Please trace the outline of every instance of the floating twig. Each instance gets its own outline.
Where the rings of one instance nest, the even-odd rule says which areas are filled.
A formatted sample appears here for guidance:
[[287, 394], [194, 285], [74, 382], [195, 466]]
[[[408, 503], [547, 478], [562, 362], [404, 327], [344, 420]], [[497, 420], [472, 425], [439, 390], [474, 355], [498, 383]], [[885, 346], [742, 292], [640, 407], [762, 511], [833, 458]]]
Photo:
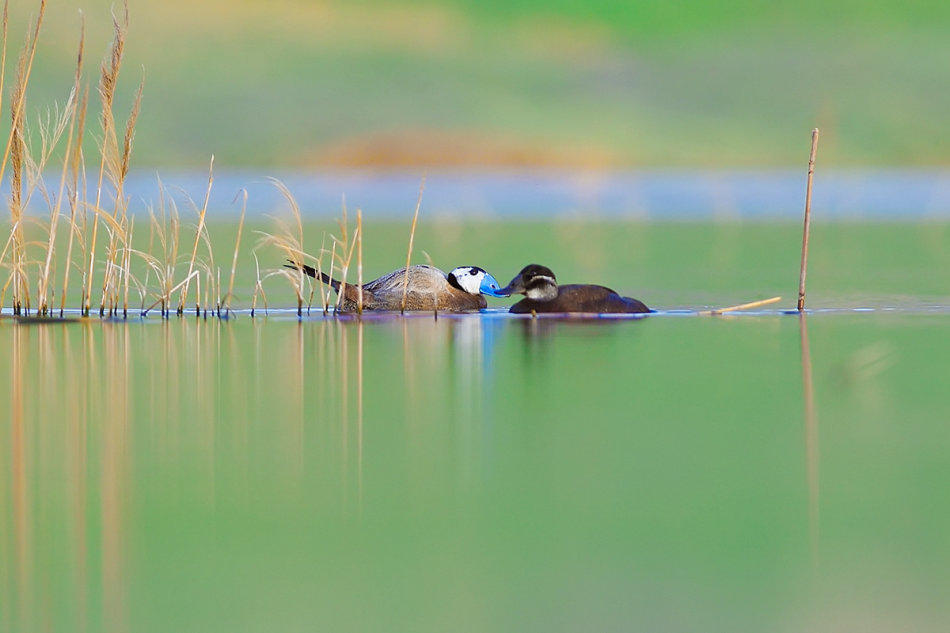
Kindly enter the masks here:
[[718, 316], [728, 312], [735, 312], [754, 308], [775, 303], [781, 300], [781, 296], [778, 296], [767, 299], [754, 301], [725, 308], [703, 311], [699, 311], [698, 314], [704, 316]]

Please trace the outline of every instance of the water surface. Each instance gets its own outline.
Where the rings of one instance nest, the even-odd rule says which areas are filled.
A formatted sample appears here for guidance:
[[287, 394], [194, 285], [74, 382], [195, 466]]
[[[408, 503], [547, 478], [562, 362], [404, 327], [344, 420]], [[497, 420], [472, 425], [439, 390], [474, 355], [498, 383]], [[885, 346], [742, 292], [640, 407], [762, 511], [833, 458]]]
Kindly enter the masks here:
[[942, 484], [950, 475], [944, 371], [950, 361], [947, 314], [899, 311], [715, 318], [660, 316], [637, 320], [587, 322], [478, 316], [365, 320], [272, 318], [23, 325], [0, 321], [0, 343], [9, 353], [1, 367], [4, 457], [0, 474], [0, 627], [6, 631], [530, 630], [945, 630], [947, 623], [949, 500]]

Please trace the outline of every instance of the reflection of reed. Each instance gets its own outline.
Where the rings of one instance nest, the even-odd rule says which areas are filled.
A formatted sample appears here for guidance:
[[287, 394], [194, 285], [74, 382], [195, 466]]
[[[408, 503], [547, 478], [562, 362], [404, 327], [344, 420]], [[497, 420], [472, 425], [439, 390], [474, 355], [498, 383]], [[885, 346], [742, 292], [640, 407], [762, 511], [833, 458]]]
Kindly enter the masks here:
[[306, 383], [304, 357], [304, 323], [299, 320], [296, 324], [295, 337], [292, 354], [292, 365], [295, 369], [290, 372], [290, 395], [292, 409], [290, 413], [290, 423], [292, 427], [289, 435], [292, 442], [291, 450], [293, 454], [291, 461], [294, 481], [301, 481], [304, 469], [304, 387]]
[[11, 392], [11, 428], [10, 435], [11, 457], [11, 475], [14, 545], [16, 561], [16, 572], [15, 577], [17, 613], [12, 619], [16, 623], [13, 629], [32, 630], [32, 555], [30, 538], [29, 495], [27, 488], [26, 463], [26, 450], [24, 432], [24, 414], [23, 381], [24, 362], [29, 356], [29, 327], [14, 326], [12, 335], [13, 339], [10, 376]]
[[100, 493], [102, 532], [101, 570], [102, 578], [102, 607], [103, 619], [106, 630], [117, 631], [127, 630], [126, 593], [124, 562], [125, 535], [123, 525], [127, 476], [126, 462], [128, 429], [129, 351], [127, 326], [110, 326], [103, 328], [105, 363], [105, 388], [107, 392], [102, 399], [104, 410], [100, 418], [103, 423], [100, 482]]
[[[85, 509], [87, 504], [86, 493], [87, 452], [86, 437], [87, 422], [86, 418], [87, 410], [86, 389], [80, 388], [80, 378], [74, 377], [66, 380], [66, 402], [76, 404], [71, 414], [67, 414], [68, 432], [66, 445], [68, 478], [68, 498], [74, 561], [73, 580], [75, 587], [76, 619], [74, 626], [77, 633], [82, 633], [87, 630], [87, 563], [86, 536], [87, 530]], [[72, 368], [79, 366], [74, 356], [68, 329], [64, 325], [62, 332], [65, 350], [65, 366]], [[88, 321], [86, 327], [91, 325]]]
[[818, 423], [815, 407], [812, 374], [812, 367], [807, 329], [807, 316], [802, 312], [799, 316], [804, 409], [804, 430], [807, 484], [808, 492], [809, 536], [813, 566], [818, 564], [820, 519], [819, 512], [820, 491], [819, 484], [819, 446]]
[[409, 319], [402, 319], [403, 365], [403, 379], [405, 383], [405, 419], [411, 424], [414, 418], [411, 414], [410, 404], [417, 401], [416, 384], [413, 360], [409, 338], [408, 323]]
[[361, 514], [362, 508], [363, 482], [363, 322], [361, 318], [357, 323], [358, 348], [357, 363], [357, 487], [358, 509]]
[[341, 389], [340, 394], [342, 446], [342, 470], [344, 474], [342, 481], [344, 505], [348, 505], [349, 499], [348, 483], [349, 479], [349, 443], [348, 439], [349, 431], [348, 408], [348, 365], [347, 342], [344, 322], [337, 321], [335, 329], [339, 339], [340, 369], [340, 379]]

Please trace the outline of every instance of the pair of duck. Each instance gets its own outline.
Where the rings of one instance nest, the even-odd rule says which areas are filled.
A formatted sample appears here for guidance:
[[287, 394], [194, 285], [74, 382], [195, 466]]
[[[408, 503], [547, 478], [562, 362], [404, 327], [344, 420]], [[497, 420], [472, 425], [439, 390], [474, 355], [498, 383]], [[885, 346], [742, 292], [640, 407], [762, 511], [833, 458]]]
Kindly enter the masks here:
[[[393, 311], [403, 309], [411, 311], [443, 311], [454, 312], [475, 311], [488, 307], [484, 295], [500, 298], [522, 293], [525, 297], [510, 308], [510, 313], [646, 313], [652, 311], [639, 300], [622, 296], [605, 286], [586, 284], [558, 285], [555, 275], [549, 268], [532, 263], [520, 271], [503, 289], [494, 277], [483, 269], [475, 266], [458, 267], [447, 273], [429, 265], [414, 265], [407, 268], [399, 269], [363, 285], [362, 308], [371, 311]], [[338, 293], [343, 289], [343, 296], [340, 302], [342, 311], [357, 311], [359, 302], [358, 287], [350, 284], [344, 285], [321, 271], [320, 278]], [[299, 267], [309, 276], [316, 278], [318, 274], [314, 268], [305, 265]], [[288, 268], [299, 268], [295, 263]]]

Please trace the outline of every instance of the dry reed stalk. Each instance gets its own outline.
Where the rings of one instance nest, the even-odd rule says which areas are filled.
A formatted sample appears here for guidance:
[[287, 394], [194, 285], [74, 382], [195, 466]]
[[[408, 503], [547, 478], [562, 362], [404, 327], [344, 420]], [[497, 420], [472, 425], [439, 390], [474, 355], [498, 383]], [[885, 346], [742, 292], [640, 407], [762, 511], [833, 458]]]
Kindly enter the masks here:
[[245, 219], [248, 194], [246, 189], [242, 189], [243, 196], [241, 216], [239, 222], [233, 255], [228, 290], [226, 297], [226, 308], [225, 315], [230, 316], [231, 303], [233, 296], [233, 291], [236, 268], [243, 226]]
[[338, 225], [340, 228], [342, 241], [339, 241], [331, 235], [335, 243], [340, 243], [341, 247], [341, 252], [339, 258], [340, 265], [339, 270], [344, 277], [337, 292], [337, 299], [334, 305], [334, 312], [338, 311], [341, 303], [346, 284], [343, 265], [344, 255], [349, 251], [348, 226], [347, 208], [344, 194], [342, 198], [342, 220], [338, 220]]
[[[151, 264], [154, 259], [153, 253], [156, 236], [156, 223], [153, 206], [149, 203], [147, 207], [149, 214], [149, 237], [147, 251], [148, 259], [145, 261], [150, 265], [146, 269], [145, 277], [143, 283], [144, 287], [147, 288], [149, 284], [151, 273], [153, 269]], [[140, 311], [144, 310], [144, 297], [143, 295]], [[139, 253], [138, 250], [133, 252]]]
[[[85, 24], [81, 19], [80, 28], [80, 35], [73, 89], [68, 100], [67, 111], [69, 115], [69, 128], [58, 193], [54, 208], [51, 214], [49, 236], [46, 259], [40, 287], [38, 294], [38, 308], [43, 315], [48, 312], [47, 295], [49, 285], [50, 269], [54, 248], [57, 226], [62, 204], [62, 199], [65, 192], [68, 172], [72, 159], [74, 135], [78, 114], [78, 107], [77, 100], [79, 96], [85, 40]], [[69, 264], [67, 259], [67, 270]]]
[[251, 251], [255, 261], [256, 272], [257, 280], [252, 301], [252, 305], [250, 315], [253, 319], [255, 315], [258, 291], [260, 294], [264, 303], [265, 315], [267, 314], [267, 303], [266, 294], [263, 288], [259, 262], [258, 258], [255, 251]]
[[0, 111], [2, 111], [3, 98], [4, 92], [7, 45], [8, 25], [8, 10], [9, 0], [5, 0], [3, 8], [2, 17], [0, 17]]
[[171, 249], [170, 254], [166, 261], [168, 271], [167, 280], [167, 286], [168, 290], [165, 297], [166, 317], [170, 316], [172, 290], [170, 285], [174, 283], [174, 278], [177, 267], [181, 233], [181, 221], [177, 206], [174, 200], [170, 198], [169, 203], [171, 211], [170, 221], [171, 241]]
[[[2, 18], [0, 18], [0, 112], [2, 112], [5, 78], [8, 26], [9, 6], [9, 0], [5, 0], [3, 8]], [[2, 293], [0, 293], [0, 313], [2, 313], [2, 309], [8, 283], [4, 285]], [[17, 222], [13, 222], [10, 237], [12, 239], [16, 233]], [[0, 255], [0, 265], [2, 265], [6, 251], [6, 246], [2, 255]], [[2, 181], [2, 167], [0, 167], [0, 181]], [[2, 164], [6, 165], [6, 158]], [[9, 246], [10, 240], [7, 241]]]
[[128, 313], [128, 305], [129, 283], [131, 276], [131, 244], [134, 227], [134, 218], [131, 218], [126, 238], [126, 246], [124, 250], [124, 260], [122, 268], [124, 280], [123, 317], [127, 319]]
[[[332, 279], [333, 277], [336, 258], [336, 240], [334, 240], [331, 248], [330, 269], [329, 275]], [[323, 303], [324, 303], [324, 316], [328, 315], [330, 300], [330, 296], [333, 288], [328, 283], [326, 293]]]
[[745, 310], [763, 306], [773, 304], [781, 300], [781, 296], [778, 296], [767, 299], [754, 301], [725, 308], [697, 312], [700, 315], [707, 316], [711, 315], [716, 316], [721, 315], [727, 312], [732, 312]]
[[[12, 167], [10, 208], [14, 234], [11, 271], [13, 287], [14, 314], [20, 314], [22, 297], [28, 296], [27, 283], [24, 270], [25, 249], [23, 227], [21, 220], [24, 207], [22, 196], [24, 162], [26, 158], [26, 144], [24, 136], [25, 104], [26, 94], [46, 5], [46, 0], [41, 0], [38, 15], [19, 57], [17, 65], [17, 74], [11, 97], [11, 127], [2, 162], [0, 162], [0, 182], [2, 182], [8, 158]], [[5, 67], [7, 24], [7, 9], [5, 5], [3, 20], [3, 59]]]
[[[178, 220], [177, 206], [172, 198], [166, 200], [165, 187], [159, 177], [159, 206], [161, 210], [161, 223], [153, 216], [152, 220], [160, 237], [162, 249], [162, 258], [159, 268], [158, 275], [161, 281], [162, 294], [160, 298], [162, 318], [169, 318], [171, 302], [170, 296], [176, 268], [180, 224]], [[172, 213], [167, 212], [170, 206]]]
[[819, 129], [815, 128], [812, 132], [812, 140], [808, 165], [803, 233], [802, 249], [800, 267], [800, 276], [797, 309], [803, 312], [805, 301], [805, 291], [809, 237], [810, 229], [812, 188], [814, 170], [817, 148], [819, 137]]
[[155, 307], [160, 305], [166, 300], [168, 295], [174, 293], [180, 289], [193, 278], [197, 276], [200, 271], [194, 271], [190, 277], [188, 277], [169, 289], [168, 293], [162, 296], [143, 310], [142, 316], [147, 316], [147, 313]]
[[[140, 316], [145, 316], [146, 309], [145, 304], [145, 295], [147, 294], [148, 280], [151, 272], [155, 272], [159, 282], [160, 288], [164, 291], [164, 273], [161, 265], [158, 259], [151, 254], [151, 244], [148, 252], [144, 252], [134, 249], [128, 249], [130, 254], [135, 254], [140, 256], [147, 265], [145, 281], [140, 284], [131, 273], [131, 269], [128, 270], [130, 277], [135, 283], [141, 294]], [[164, 294], [154, 293], [158, 299], [156, 304], [162, 302], [164, 298]], [[153, 234], [154, 232], [154, 215], [151, 216]]]
[[126, 0], [124, 4], [124, 21], [120, 22], [113, 13], [114, 35], [108, 58], [101, 64], [99, 85], [98, 89], [102, 103], [101, 123], [103, 129], [98, 180], [91, 241], [89, 248], [89, 263], [83, 300], [83, 314], [88, 316], [90, 307], [99, 221], [102, 198], [102, 187], [107, 165], [111, 165], [110, 171], [115, 174], [118, 170], [117, 163], [118, 148], [113, 109], [116, 86], [121, 65], [128, 25], [128, 5]]
[[72, 254], [74, 239], [78, 230], [76, 216], [79, 205], [79, 168], [82, 151], [82, 145], [88, 101], [88, 85], [78, 103], [78, 113], [76, 137], [76, 141], [74, 145], [73, 154], [70, 158], [70, 168], [72, 175], [72, 189], [69, 196], [70, 212], [70, 230], [67, 251], [64, 277], [61, 296], [60, 313], [61, 318], [65, 309], [72, 259]]
[[[12, 123], [10, 132], [0, 167], [0, 182], [2, 182], [7, 162], [12, 151], [13, 141], [17, 126], [23, 117], [25, 92], [30, 76], [39, 36], [46, 8], [46, 0], [41, 0], [39, 10], [32, 31], [32, 35], [28, 37], [21, 55], [21, 60], [25, 62], [23, 69], [22, 85], [14, 89], [11, 105]], [[3, 42], [2, 63], [4, 69], [5, 67], [8, 17], [7, 4], [5, 2], [2, 20]], [[0, 89], [2, 89], [4, 75], [0, 73]], [[21, 84], [19, 76], [17, 83]]]
[[338, 292], [337, 300], [335, 308], [335, 312], [339, 310], [346, 288], [349, 268], [360, 231], [358, 226], [353, 236], [353, 240], [349, 247], [349, 251], [345, 260], [341, 268], [341, 273], [340, 286]]
[[295, 264], [297, 279], [292, 282], [298, 298], [298, 316], [302, 316], [304, 286], [308, 277], [303, 270], [304, 245], [303, 240], [302, 218], [299, 207], [293, 195], [283, 182], [275, 178], [270, 178], [271, 185], [275, 186], [288, 203], [295, 221], [297, 232], [296, 236], [281, 223], [282, 230], [279, 237], [271, 236], [275, 244], [287, 251], [288, 258]]
[[357, 208], [357, 215], [356, 241], [357, 245], [357, 278], [358, 300], [358, 314], [362, 315], [363, 307], [363, 280], [362, 257], [362, 243], [363, 239], [362, 230], [361, 209]]
[[[12, 263], [11, 271], [13, 287], [13, 311], [15, 315], [20, 314], [21, 306], [21, 295], [23, 284], [21, 278], [24, 243], [22, 194], [23, 190], [23, 156], [25, 152], [24, 147], [22, 119], [14, 117], [11, 130], [13, 147], [11, 155], [12, 173], [10, 185], [11, 189], [10, 206], [11, 220], [13, 227], [13, 247], [11, 255]], [[14, 104], [20, 93], [20, 81], [23, 77], [21, 64], [17, 84], [14, 90]]]
[[401, 313], [405, 312], [408, 287], [409, 270], [417, 221], [424, 189], [426, 177], [424, 173], [420, 183], [419, 192], [411, 226], [405, 271], [403, 286], [403, 292], [401, 304]]
[[[322, 280], [322, 261], [325, 251], [326, 233], [324, 232], [322, 237], [321, 246], [316, 264], [317, 277], [316, 282], [310, 284], [311, 291], [308, 300], [308, 314], [309, 316], [312, 305], [313, 299], [318, 283], [320, 288], [321, 300], [323, 296], [323, 290], [324, 284]], [[324, 314], [326, 314], [326, 306], [324, 303]]]
[[[9, 0], [5, 0], [4, 3], [2, 17], [0, 17], [0, 112], [2, 112], [3, 98], [4, 93], [7, 44], [9, 8]], [[2, 309], [8, 283], [4, 285], [2, 293], [0, 293], [0, 314], [2, 314]], [[16, 223], [13, 223], [10, 238], [12, 239], [16, 230]], [[6, 250], [5, 247], [4, 255], [0, 255], [0, 266], [2, 264]], [[2, 173], [3, 167], [0, 167], [0, 181], [2, 181]], [[2, 164], [6, 165], [6, 158]]]
[[[127, 177], [130, 165], [135, 126], [140, 112], [145, 81], [144, 72], [127, 122], [123, 138], [122, 153], [115, 160], [107, 162], [107, 169], [114, 188], [114, 204], [112, 217], [120, 221], [123, 227], [128, 226], [128, 206], [124, 194], [124, 184]], [[111, 292], [110, 301], [113, 310], [117, 310], [118, 297], [120, 281], [113, 282], [111, 274], [107, 274], [103, 281], [103, 303], [104, 305], [107, 290]], [[110, 242], [107, 259], [110, 264], [114, 264], [115, 258], [119, 255], [120, 244], [116, 242]], [[106, 270], [121, 272], [122, 268], [111, 265]], [[125, 243], [123, 248], [130, 248], [132, 245]]]
[[[205, 217], [213, 183], [213, 176], [214, 156], [212, 156], [209, 168], [209, 176], [205, 199], [202, 207], [199, 213], [199, 219], [192, 254], [189, 263], [188, 276], [189, 280], [194, 268], [197, 251], [204, 225]], [[182, 315], [184, 311], [184, 307], [190, 284], [186, 284], [181, 295], [178, 308], [178, 316]], [[196, 302], [201, 299], [196, 296]]]
[[[8, 237], [5, 245], [0, 255], [0, 263], [5, 260], [7, 252], [14, 241], [16, 233], [17, 225], [14, 224]], [[7, 291], [13, 279], [12, 272], [3, 287], [0, 293], [0, 312], [2, 312], [2, 307], [5, 301]], [[10, 266], [12, 271], [12, 263]]]
[[206, 285], [204, 311], [206, 312], [210, 304], [209, 300], [214, 294], [215, 289], [213, 281], [213, 274], [212, 272], [215, 268], [213, 252], [210, 237], [207, 230], [207, 225], [201, 233], [201, 237], [206, 246], [207, 252], [207, 259], [201, 262], [201, 266], [205, 270], [208, 281]]

